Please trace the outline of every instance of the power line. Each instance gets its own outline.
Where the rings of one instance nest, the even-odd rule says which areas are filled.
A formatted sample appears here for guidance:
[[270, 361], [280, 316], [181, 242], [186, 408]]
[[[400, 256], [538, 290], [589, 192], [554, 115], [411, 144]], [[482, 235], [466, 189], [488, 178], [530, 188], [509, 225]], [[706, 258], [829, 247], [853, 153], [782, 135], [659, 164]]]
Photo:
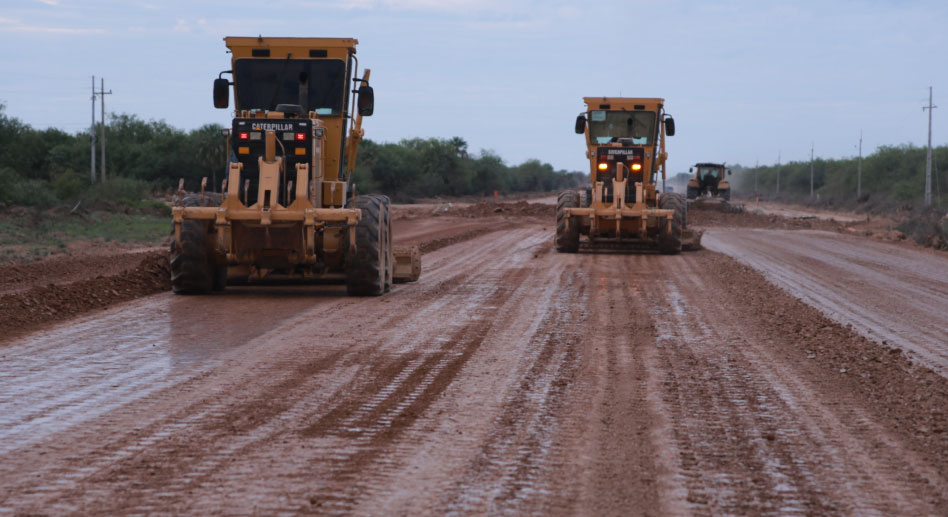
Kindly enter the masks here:
[[861, 130], [859, 141], [859, 156], [857, 166], [857, 202], [861, 197], [861, 180], [862, 158], [862, 148], [863, 134]]
[[810, 168], [810, 198], [812, 199], [814, 195], [814, 167], [813, 163], [814, 151], [814, 143], [815, 142], [811, 141], [811, 145]]
[[932, 110], [938, 106], [933, 106], [932, 101], [932, 88], [930, 85], [929, 92], [929, 99], [928, 106], [922, 106], [923, 111], [927, 109], [928, 111], [928, 142], [926, 158], [926, 177], [925, 188], [924, 205], [927, 207], [931, 206], [931, 190], [932, 156], [931, 135], [932, 137]]
[[90, 139], [91, 149], [90, 169], [91, 177], [91, 182], [95, 184], [96, 178], [96, 142], [95, 127], [96, 123], [95, 118], [95, 104], [97, 96], [101, 97], [101, 116], [102, 120], [101, 135], [102, 142], [101, 155], [101, 181], [105, 180], [106, 169], [105, 160], [105, 112], [104, 103], [105, 95], [113, 93], [110, 91], [104, 92], [104, 78], [100, 78], [101, 82], [101, 90], [97, 92], [95, 88], [95, 77], [93, 74], [92, 79], [92, 92], [91, 101], [92, 105], [91, 114]]
[[95, 83], [95, 75], [92, 76], [91, 117], [90, 135], [91, 147], [91, 181], [94, 185], [96, 178], [96, 165], [95, 163], [96, 156], [95, 116], [95, 102], [96, 98]]
[[106, 135], [105, 112], [105, 95], [112, 94], [111, 89], [107, 92], [104, 91], [104, 78], [101, 78], [101, 83], [99, 94], [101, 98], [101, 181], [105, 183], [106, 177]]

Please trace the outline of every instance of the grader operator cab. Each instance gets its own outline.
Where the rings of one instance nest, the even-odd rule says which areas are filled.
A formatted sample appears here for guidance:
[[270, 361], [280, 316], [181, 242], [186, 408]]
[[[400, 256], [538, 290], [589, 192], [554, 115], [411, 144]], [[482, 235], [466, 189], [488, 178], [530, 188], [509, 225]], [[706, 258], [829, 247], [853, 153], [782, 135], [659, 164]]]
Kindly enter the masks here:
[[356, 195], [352, 178], [358, 145], [363, 136], [362, 118], [374, 112], [374, 94], [369, 82], [369, 69], [359, 78], [355, 39], [228, 37], [224, 40], [232, 55], [231, 69], [221, 73], [214, 82], [214, 103], [216, 108], [228, 108], [230, 87], [234, 90], [235, 116], [227, 133], [230, 158], [220, 194], [207, 192], [207, 178], [202, 181], [200, 193], [184, 195], [182, 180], [173, 214], [174, 239], [171, 245], [171, 275], [175, 293], [199, 293], [224, 289], [228, 278], [260, 279], [274, 276], [345, 281], [349, 295], [379, 295], [389, 290], [392, 282], [415, 281], [421, 272], [419, 248], [396, 250], [392, 247], [390, 201], [385, 195]]
[[720, 199], [724, 201], [729, 201], [730, 197], [730, 188], [726, 176], [731, 174], [730, 169], [726, 169], [725, 164], [709, 163], [699, 163], [688, 170], [695, 175], [688, 181], [687, 192], [687, 197], [689, 201], [701, 198], [716, 199]]
[[674, 119], [664, 111], [664, 98], [629, 98], [585, 97], [586, 110], [576, 118], [575, 133], [586, 135], [587, 155], [590, 161], [590, 186], [583, 191], [562, 191], [558, 196], [555, 246], [558, 252], [578, 252], [582, 236], [586, 236], [585, 245], [590, 248], [649, 249], [670, 255], [695, 246], [700, 238], [686, 228], [686, 204], [679, 193], [655, 191], [658, 173], [665, 179], [665, 138], [675, 134]]

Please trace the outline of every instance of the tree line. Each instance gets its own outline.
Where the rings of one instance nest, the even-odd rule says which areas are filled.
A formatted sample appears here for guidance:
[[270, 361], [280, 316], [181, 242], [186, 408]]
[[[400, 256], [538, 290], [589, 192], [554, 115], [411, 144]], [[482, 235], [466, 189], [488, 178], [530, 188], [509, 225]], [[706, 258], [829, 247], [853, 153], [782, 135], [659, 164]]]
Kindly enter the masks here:
[[[803, 161], [753, 168], [732, 165], [734, 192], [746, 197], [758, 195], [763, 199], [777, 199], [794, 202], [817, 202], [830, 205], [867, 208], [918, 207], [923, 205], [924, 197], [926, 158], [927, 148], [908, 145], [882, 146], [862, 160], [861, 191], [857, 199], [858, 158], [828, 159], [816, 158], [813, 162], [813, 186], [814, 198], [810, 198], [810, 161]], [[932, 148], [932, 204], [937, 207], [948, 208], [948, 146]], [[776, 190], [779, 174], [779, 194]]]
[[[188, 131], [173, 127], [163, 121], [146, 121], [130, 114], [111, 114], [106, 126], [107, 148], [107, 182], [92, 184], [90, 168], [90, 139], [87, 131], [71, 134], [55, 128], [38, 130], [5, 113], [5, 107], [0, 103], [0, 205], [48, 206], [80, 198], [91, 197], [114, 201], [137, 201], [152, 191], [174, 189], [181, 177], [190, 189], [196, 189], [202, 177], [208, 177], [210, 185], [220, 185], [228, 157], [226, 141], [219, 124], [210, 124]], [[509, 166], [495, 153], [488, 151], [470, 153], [463, 138], [409, 139], [394, 143], [361, 142], [357, 167], [352, 178], [360, 192], [379, 192], [401, 201], [422, 197], [476, 195], [530, 191], [550, 191], [582, 185], [586, 177], [581, 173], [558, 170], [537, 160], [529, 160], [519, 165]]]

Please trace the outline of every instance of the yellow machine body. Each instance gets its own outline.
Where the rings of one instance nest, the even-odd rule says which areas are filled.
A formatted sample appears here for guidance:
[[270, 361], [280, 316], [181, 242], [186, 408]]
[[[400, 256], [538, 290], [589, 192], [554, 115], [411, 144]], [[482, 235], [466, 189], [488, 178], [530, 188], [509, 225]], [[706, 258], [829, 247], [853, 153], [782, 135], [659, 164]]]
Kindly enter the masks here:
[[581, 225], [580, 233], [587, 236], [591, 243], [600, 245], [617, 244], [649, 246], [663, 228], [671, 224], [674, 211], [658, 208], [656, 182], [658, 174], [664, 179], [666, 157], [665, 144], [666, 132], [664, 106], [664, 99], [657, 98], [584, 97], [587, 108], [585, 130], [586, 154], [590, 164], [590, 187], [587, 191], [588, 206], [569, 209], [569, 216], [578, 216]]
[[[203, 221], [207, 232], [207, 254], [214, 267], [226, 267], [228, 277], [243, 276], [252, 279], [278, 274], [311, 278], [345, 279], [357, 246], [356, 229], [365, 216], [364, 210], [354, 205], [354, 186], [349, 182], [355, 166], [358, 145], [363, 137], [362, 119], [373, 111], [374, 95], [369, 86], [370, 71], [366, 68], [359, 78], [355, 38], [304, 38], [226, 37], [225, 42], [231, 54], [231, 69], [220, 74], [232, 74], [232, 81], [219, 77], [215, 84], [215, 106], [228, 107], [231, 85], [234, 99], [234, 122], [227, 134], [230, 156], [220, 195], [207, 192], [206, 178], [201, 184], [200, 198], [183, 196], [183, 182], [179, 189], [178, 203], [172, 209], [176, 245], [182, 250], [182, 225], [187, 221]], [[383, 269], [387, 268], [386, 286], [393, 280], [412, 281], [420, 274], [420, 258], [417, 251], [391, 249], [389, 201], [383, 196], [370, 196], [375, 226]], [[396, 264], [407, 261], [412, 267], [392, 278]]]

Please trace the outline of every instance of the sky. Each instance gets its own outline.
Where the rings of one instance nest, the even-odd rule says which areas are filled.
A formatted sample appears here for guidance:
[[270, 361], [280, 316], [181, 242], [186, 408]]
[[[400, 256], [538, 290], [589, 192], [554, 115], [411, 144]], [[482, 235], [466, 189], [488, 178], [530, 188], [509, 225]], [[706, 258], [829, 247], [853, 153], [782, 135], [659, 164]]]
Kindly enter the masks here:
[[583, 96], [663, 97], [678, 131], [667, 143], [669, 174], [685, 171], [697, 161], [748, 165], [809, 160], [811, 145], [817, 158], [855, 157], [861, 132], [864, 155], [883, 145], [926, 145], [928, 91], [934, 88], [934, 109], [933, 145], [946, 145], [948, 134], [948, 1], [931, 1], [601, 0], [597, 2], [518, 0], [458, 0], [174, 1], [4, 0], [0, 15], [0, 100], [7, 114], [37, 128], [57, 127], [73, 134], [88, 129], [91, 117], [91, 77], [104, 78], [108, 113], [127, 113], [190, 130], [211, 122], [229, 126], [232, 112], [212, 108], [212, 81], [231, 64], [222, 39], [227, 36], [357, 37], [360, 66], [370, 68], [376, 100], [375, 114], [364, 122], [366, 137], [381, 143], [416, 137], [465, 138], [471, 151], [490, 150], [512, 165], [534, 158], [566, 170], [588, 171], [584, 138], [573, 132], [575, 117], [584, 110]]

